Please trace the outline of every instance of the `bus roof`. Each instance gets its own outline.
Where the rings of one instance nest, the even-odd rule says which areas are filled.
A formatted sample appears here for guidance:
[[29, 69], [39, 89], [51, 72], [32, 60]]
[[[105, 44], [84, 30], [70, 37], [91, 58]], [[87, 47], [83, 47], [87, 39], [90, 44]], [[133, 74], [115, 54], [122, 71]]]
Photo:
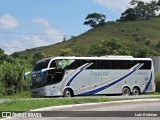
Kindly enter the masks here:
[[128, 56], [130, 57], [124, 56], [119, 56], [121, 57], [116, 56], [110, 57], [112, 56], [108, 57], [103, 57], [105, 56], [99, 57], [76, 57], [72, 56], [74, 57], [52, 57], [52, 60], [63, 59], [77, 59], [86, 60], [84, 59], [89, 60], [153, 60], [150, 58], [136, 58], [132, 57]]

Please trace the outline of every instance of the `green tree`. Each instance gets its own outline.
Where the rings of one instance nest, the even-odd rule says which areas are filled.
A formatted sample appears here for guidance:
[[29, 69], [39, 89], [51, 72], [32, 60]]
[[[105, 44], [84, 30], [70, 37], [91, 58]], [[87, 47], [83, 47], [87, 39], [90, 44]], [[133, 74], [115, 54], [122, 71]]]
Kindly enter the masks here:
[[155, 56], [159, 56], [160, 54], [157, 52], [152, 50], [147, 47], [143, 47], [143, 48], [137, 51], [136, 52], [135, 56], [138, 57], [142, 57], [153, 56], [151, 55]]
[[3, 56], [4, 54], [4, 49], [3, 51], [0, 47], [0, 56]]
[[135, 6], [138, 2], [140, 0], [131, 0], [130, 5]]
[[143, 48], [137, 51], [137, 55], [135, 56], [140, 57], [145, 57], [149, 55], [150, 55], [150, 50], [148, 48], [144, 47]]
[[120, 44], [119, 40], [113, 38], [113, 39], [108, 40], [104, 40], [100, 43], [98, 43], [94, 44], [90, 47], [89, 52], [92, 56], [96, 56], [111, 55], [130, 55], [131, 53], [127, 47], [121, 43]]
[[0, 64], [4, 58], [4, 49], [3, 51], [0, 47]]
[[126, 9], [124, 13], [122, 13], [119, 21], [131, 21], [140, 20], [144, 20], [148, 19], [153, 16], [156, 16], [156, 11], [160, 10], [159, 9], [156, 1], [152, 1], [148, 3], [146, 1], [146, 3], [142, 1], [137, 0], [133, 0], [130, 2], [131, 6], [135, 6], [131, 8], [128, 8], [127, 11]]
[[0, 90], [0, 96], [8, 95], [12, 95], [25, 90], [29, 90], [29, 85], [30, 87], [29, 81], [30, 80], [26, 81], [23, 80], [23, 76], [26, 71], [30, 71], [31, 66], [30, 65], [29, 61], [25, 59], [14, 58], [11, 56], [6, 55], [4, 52], [4, 50], [0, 49], [0, 87], [1, 85]]
[[12, 57], [16, 57], [15, 58], [20, 56], [18, 52], [14, 52], [12, 55]]
[[106, 16], [102, 14], [96, 13], [91, 13], [90, 15], [89, 13], [85, 19], [84, 25], [89, 25], [89, 26], [94, 28], [98, 26], [103, 26], [105, 23]]
[[72, 55], [72, 50], [69, 48], [65, 48], [67, 49], [61, 49], [60, 56], [67, 56]]
[[136, 12], [134, 8], [128, 8], [125, 12], [121, 14], [120, 21], [125, 21], [123, 22], [128, 21], [135, 21], [137, 18]]
[[44, 53], [42, 52], [38, 52], [34, 54], [33, 57], [32, 64], [34, 65], [37, 61], [42, 59], [46, 57]]
[[[30, 66], [27, 65], [29, 64], [23, 64], [25, 63], [24, 61], [22, 65], [21, 62], [21, 60], [17, 59], [14, 60], [15, 63], [5, 62], [4, 63], [0, 65], [0, 83], [3, 89], [3, 95], [12, 95], [18, 92], [20, 92], [24, 90], [29, 90], [29, 84], [28, 82], [23, 80], [23, 73], [24, 75], [25, 71], [28, 71]], [[0, 93], [1, 95], [1, 90]]]
[[159, 7], [157, 6], [157, 2], [155, 1], [151, 1], [150, 3], [146, 4], [147, 17], [151, 17], [149, 16], [153, 17], [151, 16], [156, 16], [156, 11], [159, 11]]
[[135, 8], [137, 16], [138, 21], [139, 20], [143, 20], [148, 19], [148, 18], [156, 15], [156, 11], [158, 11], [157, 1], [156, 3], [156, 1], [152, 1], [149, 3], [145, 3], [141, 1], [140, 0]]
[[0, 64], [4, 62], [5, 61], [11, 61], [11, 59], [9, 59], [10, 57], [4, 53], [4, 50], [0, 48]]

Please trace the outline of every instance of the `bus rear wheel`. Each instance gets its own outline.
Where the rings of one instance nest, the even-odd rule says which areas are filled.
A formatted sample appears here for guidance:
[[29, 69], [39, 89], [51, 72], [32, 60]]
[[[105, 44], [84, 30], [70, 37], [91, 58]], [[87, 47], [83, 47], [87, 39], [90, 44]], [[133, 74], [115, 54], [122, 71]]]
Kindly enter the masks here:
[[73, 93], [72, 90], [68, 89], [65, 89], [63, 95], [63, 97], [73, 97]]
[[134, 87], [132, 91], [132, 95], [140, 95], [140, 91], [138, 87]]
[[131, 93], [130, 89], [128, 87], [124, 87], [122, 90], [122, 94], [125, 96], [129, 96]]

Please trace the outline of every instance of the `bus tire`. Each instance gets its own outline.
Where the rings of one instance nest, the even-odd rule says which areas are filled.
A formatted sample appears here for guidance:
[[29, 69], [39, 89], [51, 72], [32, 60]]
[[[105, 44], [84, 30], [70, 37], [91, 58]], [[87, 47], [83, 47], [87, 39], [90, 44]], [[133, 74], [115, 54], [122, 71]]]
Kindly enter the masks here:
[[130, 89], [128, 88], [130, 87], [124, 87], [122, 90], [122, 94], [125, 96], [129, 96], [131, 93]]
[[65, 89], [63, 93], [63, 97], [73, 97], [73, 91], [70, 89]]
[[140, 91], [139, 87], [134, 87], [132, 91], [132, 95], [140, 95]]

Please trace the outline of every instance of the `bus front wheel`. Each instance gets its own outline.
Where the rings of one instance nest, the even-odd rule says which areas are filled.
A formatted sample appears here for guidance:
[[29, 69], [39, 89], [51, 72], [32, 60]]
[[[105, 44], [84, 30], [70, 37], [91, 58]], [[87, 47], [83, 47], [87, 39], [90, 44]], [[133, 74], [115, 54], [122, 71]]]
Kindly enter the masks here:
[[65, 89], [63, 95], [63, 97], [73, 97], [73, 93], [71, 89]]

